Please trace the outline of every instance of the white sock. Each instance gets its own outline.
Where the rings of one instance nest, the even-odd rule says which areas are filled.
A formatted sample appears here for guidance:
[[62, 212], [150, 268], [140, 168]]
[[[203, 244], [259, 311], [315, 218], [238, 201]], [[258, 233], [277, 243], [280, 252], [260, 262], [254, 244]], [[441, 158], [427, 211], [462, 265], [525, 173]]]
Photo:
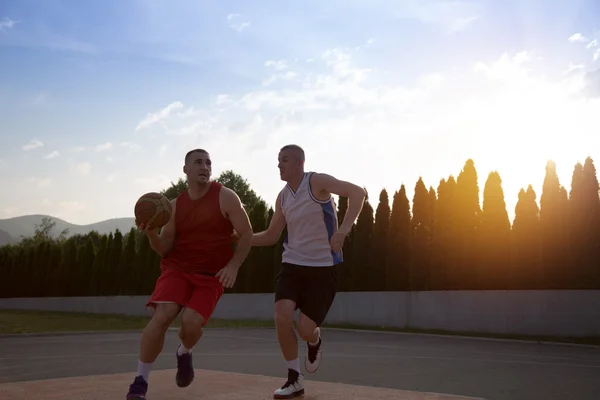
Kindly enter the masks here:
[[294, 359], [296, 360], [286, 361], [286, 362], [288, 369], [292, 369], [298, 372], [299, 373], [301, 372], [300, 367], [300, 363], [299, 358]]
[[317, 338], [315, 342], [309, 342], [310, 345], [313, 346], [313, 347], [318, 345], [320, 338], [320, 329], [318, 332]]
[[184, 354], [190, 353], [191, 351], [191, 349], [188, 349], [182, 344], [181, 343], [177, 350], [177, 354], [180, 356]]
[[147, 383], [148, 381], [148, 377], [153, 365], [152, 363], [144, 363], [140, 361], [138, 361], [138, 365], [137, 376], [142, 376]]

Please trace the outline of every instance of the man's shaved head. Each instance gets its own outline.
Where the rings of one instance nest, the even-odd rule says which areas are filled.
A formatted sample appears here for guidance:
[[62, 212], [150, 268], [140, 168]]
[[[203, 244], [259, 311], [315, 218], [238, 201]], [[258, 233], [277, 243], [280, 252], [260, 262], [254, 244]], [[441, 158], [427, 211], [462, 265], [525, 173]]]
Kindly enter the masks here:
[[191, 155], [195, 153], [203, 153], [207, 155], [209, 154], [206, 150], [198, 148], [196, 149], [191, 150], [185, 155], [184, 164], [188, 164]]
[[292, 144], [290, 144], [285, 146], [280, 149], [280, 153], [286, 150], [290, 151], [298, 159], [302, 161], [305, 161], [305, 154], [303, 148], [298, 145]]
[[303, 149], [299, 146], [294, 144], [290, 144], [281, 148], [279, 153], [278, 160], [279, 161], [278, 166], [280, 170], [280, 175], [281, 179], [288, 182], [297, 179], [303, 175], [304, 171], [305, 154]]

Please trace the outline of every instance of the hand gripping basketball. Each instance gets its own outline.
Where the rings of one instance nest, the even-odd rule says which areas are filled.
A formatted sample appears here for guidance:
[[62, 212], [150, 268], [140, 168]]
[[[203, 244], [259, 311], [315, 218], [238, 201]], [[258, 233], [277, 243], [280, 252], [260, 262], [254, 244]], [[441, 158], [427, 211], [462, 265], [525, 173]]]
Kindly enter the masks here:
[[171, 217], [172, 211], [172, 207], [170, 201], [163, 195], [159, 193], [152, 192], [142, 195], [137, 201], [134, 208], [135, 222], [139, 229], [146, 231], [151, 230], [155, 230], [161, 228], [167, 224]]

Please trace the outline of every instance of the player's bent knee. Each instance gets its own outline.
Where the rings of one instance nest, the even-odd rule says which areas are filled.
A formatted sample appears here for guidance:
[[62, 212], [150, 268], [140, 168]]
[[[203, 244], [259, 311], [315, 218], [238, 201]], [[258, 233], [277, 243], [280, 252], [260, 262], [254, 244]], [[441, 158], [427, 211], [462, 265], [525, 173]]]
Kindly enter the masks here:
[[186, 307], [182, 315], [182, 328], [186, 330], [202, 331], [205, 324], [205, 320], [203, 316], [194, 310]]
[[295, 304], [292, 300], [283, 299], [285, 300], [280, 300], [275, 303], [274, 318], [276, 326], [284, 326], [289, 325], [293, 326], [293, 322], [295, 309]]
[[160, 329], [168, 329], [168, 328], [180, 312], [181, 307], [175, 303], [161, 303], [157, 304], [152, 317], [152, 325]]

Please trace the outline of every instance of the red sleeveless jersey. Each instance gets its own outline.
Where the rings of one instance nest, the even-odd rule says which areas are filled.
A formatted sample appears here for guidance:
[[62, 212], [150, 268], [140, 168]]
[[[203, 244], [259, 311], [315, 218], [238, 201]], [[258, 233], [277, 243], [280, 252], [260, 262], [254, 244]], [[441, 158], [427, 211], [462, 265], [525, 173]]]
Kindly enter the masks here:
[[170, 252], [161, 260], [161, 267], [165, 269], [177, 269], [185, 272], [209, 274], [214, 274], [224, 267], [232, 258], [234, 252], [231, 238], [233, 227], [230, 221], [223, 216], [220, 207], [219, 197], [222, 184], [212, 181], [209, 190], [201, 199], [191, 200], [187, 190], [176, 198], [175, 217], [176, 232], [174, 245]]

